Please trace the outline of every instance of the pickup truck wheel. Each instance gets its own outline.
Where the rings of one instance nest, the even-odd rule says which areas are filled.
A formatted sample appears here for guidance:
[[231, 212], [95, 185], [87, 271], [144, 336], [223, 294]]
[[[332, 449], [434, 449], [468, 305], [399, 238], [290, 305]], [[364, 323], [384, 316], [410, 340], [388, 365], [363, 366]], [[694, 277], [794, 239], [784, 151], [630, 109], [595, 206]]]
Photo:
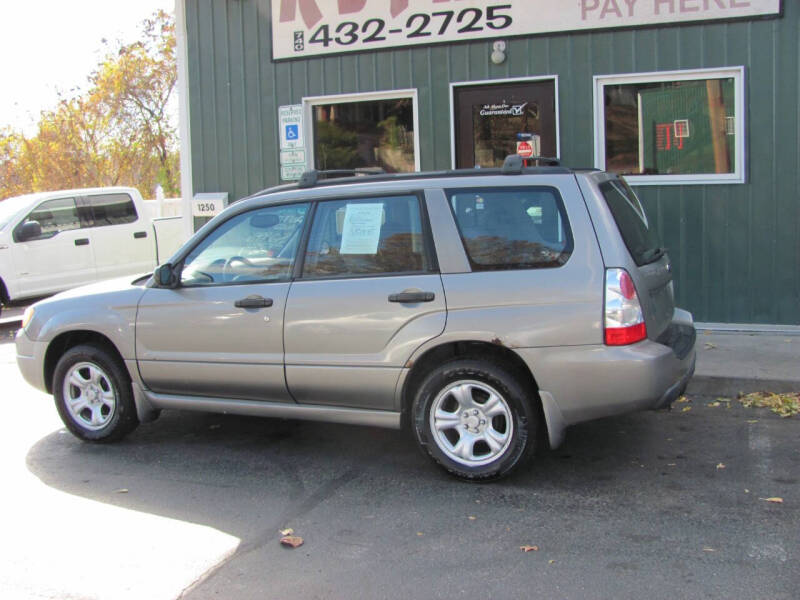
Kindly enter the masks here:
[[419, 387], [412, 406], [414, 432], [419, 445], [436, 463], [455, 476], [472, 481], [496, 479], [507, 475], [526, 462], [534, 449], [538, 417], [522, 384], [499, 364], [478, 360], [457, 360], [439, 366], [425, 378]]
[[135, 429], [138, 422], [129, 376], [117, 360], [102, 348], [92, 345], [81, 345], [68, 350], [60, 359], [54, 371], [53, 390], [56, 407], [65, 426], [77, 437], [84, 440], [98, 442], [117, 441]]

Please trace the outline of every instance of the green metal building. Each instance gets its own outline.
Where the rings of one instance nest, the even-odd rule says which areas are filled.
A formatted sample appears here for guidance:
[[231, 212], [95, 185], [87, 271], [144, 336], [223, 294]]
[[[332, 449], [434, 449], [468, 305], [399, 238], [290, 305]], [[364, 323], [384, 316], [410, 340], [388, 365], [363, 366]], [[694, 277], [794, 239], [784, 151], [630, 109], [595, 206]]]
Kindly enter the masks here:
[[796, 0], [410, 0], [177, 0], [184, 194], [188, 206], [195, 194], [223, 192], [231, 202], [272, 185], [297, 178], [304, 168], [347, 168], [378, 165], [389, 171], [429, 170], [495, 165], [520, 146], [569, 166], [591, 166], [625, 173], [645, 204], [673, 260], [677, 301], [705, 323], [799, 325], [800, 321], [800, 3]]

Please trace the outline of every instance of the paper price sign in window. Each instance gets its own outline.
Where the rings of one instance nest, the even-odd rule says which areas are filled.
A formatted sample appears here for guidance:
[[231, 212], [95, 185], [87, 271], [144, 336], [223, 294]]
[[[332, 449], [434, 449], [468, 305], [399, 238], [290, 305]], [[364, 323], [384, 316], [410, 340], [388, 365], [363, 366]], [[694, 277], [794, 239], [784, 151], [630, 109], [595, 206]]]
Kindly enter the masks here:
[[378, 246], [383, 216], [383, 203], [366, 203], [364, 204], [347, 204], [343, 227], [340, 254], [376, 254]]

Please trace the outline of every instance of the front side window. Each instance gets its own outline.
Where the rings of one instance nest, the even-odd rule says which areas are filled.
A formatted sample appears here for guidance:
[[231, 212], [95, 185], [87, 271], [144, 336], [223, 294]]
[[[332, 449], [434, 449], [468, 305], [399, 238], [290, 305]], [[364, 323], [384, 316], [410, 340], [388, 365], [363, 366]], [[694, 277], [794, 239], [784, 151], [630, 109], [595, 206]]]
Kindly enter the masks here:
[[262, 208], [238, 215], [225, 222], [206, 237], [185, 259], [180, 280], [184, 286], [213, 285], [282, 281], [290, 279], [298, 246], [309, 204], [305, 203]]
[[596, 78], [598, 106], [596, 110], [599, 168], [627, 176], [632, 185], [651, 183], [719, 183], [743, 181], [743, 138], [740, 99], [742, 95], [742, 69], [729, 69], [720, 71], [675, 72], [657, 76], [613, 76]]
[[545, 268], [557, 267], [565, 264], [572, 252], [573, 242], [562, 200], [555, 189], [547, 187], [527, 187], [523, 188], [493, 188], [448, 190], [447, 195], [458, 225], [473, 271]]
[[388, 172], [411, 172], [416, 170], [414, 115], [414, 102], [412, 97], [372, 99], [325, 103], [323, 99], [312, 104], [314, 168], [322, 170], [349, 169], [368, 167], [379, 167]]
[[323, 202], [318, 205], [314, 219], [303, 270], [303, 277], [340, 277], [423, 272], [431, 269], [423, 234], [419, 200], [415, 195], [398, 196], [353, 200], [339, 200]]
[[137, 220], [137, 214], [133, 200], [128, 194], [122, 193], [116, 194], [106, 194], [87, 197], [87, 202], [91, 210], [94, 226], [103, 226], [132, 223]]
[[23, 223], [30, 222], [37, 222], [41, 228], [41, 235], [35, 238], [28, 238], [26, 242], [35, 239], [44, 239], [52, 237], [61, 232], [80, 229], [81, 223], [76, 203], [74, 198], [59, 198], [44, 202], [31, 212]]

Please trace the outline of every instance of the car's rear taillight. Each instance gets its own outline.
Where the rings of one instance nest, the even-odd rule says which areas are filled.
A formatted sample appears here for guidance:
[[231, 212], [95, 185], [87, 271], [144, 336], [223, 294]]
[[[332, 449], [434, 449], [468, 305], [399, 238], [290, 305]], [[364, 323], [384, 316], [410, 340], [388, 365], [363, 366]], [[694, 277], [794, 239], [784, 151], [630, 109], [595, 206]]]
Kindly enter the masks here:
[[626, 270], [619, 268], [608, 268], [606, 272], [604, 337], [606, 345], [618, 346], [631, 344], [647, 338], [647, 333], [642, 310], [633, 281]]

